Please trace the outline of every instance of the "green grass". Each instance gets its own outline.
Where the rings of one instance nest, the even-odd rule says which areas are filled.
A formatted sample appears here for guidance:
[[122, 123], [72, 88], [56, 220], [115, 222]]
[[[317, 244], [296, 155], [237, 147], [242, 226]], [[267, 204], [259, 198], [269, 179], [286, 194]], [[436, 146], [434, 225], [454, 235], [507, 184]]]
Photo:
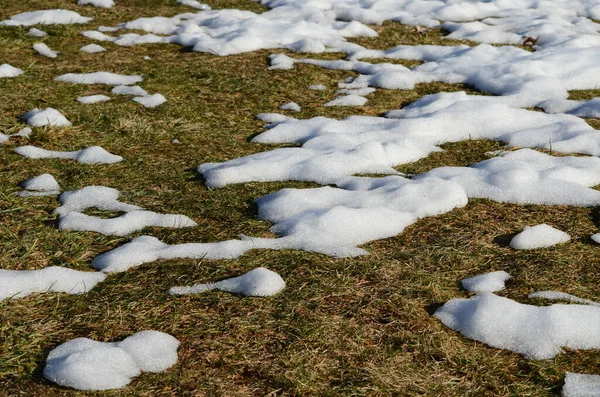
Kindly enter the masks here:
[[[80, 394], [45, 381], [41, 375], [47, 353], [57, 345], [77, 336], [112, 342], [148, 328], [170, 333], [181, 341], [179, 364], [163, 373], [140, 375], [126, 389], [96, 395], [143, 396], [370, 395], [493, 396], [518, 395], [557, 396], [565, 371], [597, 373], [600, 357], [597, 351], [570, 351], [550, 361], [534, 361], [463, 338], [431, 316], [433, 306], [464, 295], [457, 280], [486, 271], [506, 270], [514, 276], [503, 295], [524, 302], [531, 291], [552, 289], [597, 300], [599, 250], [587, 238], [598, 230], [598, 209], [555, 206], [520, 206], [473, 199], [465, 208], [415, 223], [401, 235], [365, 245], [370, 255], [352, 259], [335, 259], [312, 253], [292, 251], [253, 251], [236, 260], [179, 260], [151, 263], [110, 277], [86, 295], [42, 294], [0, 302], [0, 395], [63, 396]], [[176, 45], [148, 45], [124, 48], [101, 42], [110, 51], [88, 55], [77, 50], [90, 42], [78, 32], [143, 16], [174, 15], [191, 10], [170, 0], [121, 0], [116, 8], [105, 10], [76, 6], [74, 1], [36, 1], [35, 8], [67, 8], [97, 18], [86, 26], [44, 27], [51, 35], [42, 41], [62, 53], [55, 61], [38, 56], [30, 47], [39, 39], [28, 37], [25, 28], [0, 28], [0, 60], [27, 70], [22, 77], [0, 80], [0, 132], [11, 133], [24, 126], [20, 116], [35, 107], [57, 107], [75, 124], [71, 129], [36, 128], [30, 140], [21, 139], [0, 147], [0, 269], [35, 269], [56, 265], [89, 271], [92, 258], [129, 240], [92, 233], [60, 232], [53, 226], [55, 197], [21, 199], [12, 195], [20, 181], [48, 171], [55, 176], [65, 191], [93, 184], [119, 188], [125, 201], [153, 210], [188, 215], [199, 223], [199, 227], [176, 230], [150, 228], [133, 235], [151, 234], [168, 243], [221, 241], [243, 235], [270, 236], [268, 223], [257, 220], [252, 200], [285, 187], [313, 187], [310, 183], [250, 183], [213, 190], [204, 187], [194, 170], [201, 163], [225, 160], [266, 150], [273, 146], [248, 143], [249, 138], [262, 131], [262, 123], [254, 119], [255, 113], [276, 111], [281, 104], [294, 100], [304, 108], [295, 117], [373, 115], [404, 106], [429, 93], [471, 88], [444, 84], [421, 84], [411, 91], [378, 90], [362, 108], [326, 108], [321, 105], [334, 98], [338, 81], [354, 74], [298, 64], [293, 71], [266, 71], [268, 51], [224, 57], [189, 52]], [[109, 92], [108, 87], [75, 85], [52, 81], [59, 73], [101, 71], [144, 75], [144, 89], [164, 94], [169, 102], [155, 109], [146, 109], [122, 97], [103, 104], [80, 105], [77, 96]], [[281, 274], [289, 285], [280, 295], [266, 299], [242, 298], [219, 292], [173, 298], [164, 292], [170, 287], [237, 275], [263, 265]], [[57, 150], [75, 150], [95, 144], [127, 158], [120, 164], [88, 166], [65, 160], [33, 160], [16, 155], [11, 149], [26, 143]], [[469, 141], [444, 145], [445, 151], [397, 169], [415, 174], [443, 165], [467, 165], [486, 159], [484, 153], [501, 147], [492, 141]], [[574, 236], [570, 244], [528, 252], [516, 252], [507, 247], [508, 237], [529, 225], [546, 222]], [[381, 37], [356, 40], [372, 48], [387, 48], [400, 44], [455, 44], [433, 29], [424, 35], [394, 22], [376, 28]], [[4, 0], [0, 20], [33, 7], [18, 0]], [[214, 7], [236, 7], [260, 12], [262, 8], [252, 1], [207, 1]], [[327, 84], [325, 92], [308, 90], [309, 84]]]

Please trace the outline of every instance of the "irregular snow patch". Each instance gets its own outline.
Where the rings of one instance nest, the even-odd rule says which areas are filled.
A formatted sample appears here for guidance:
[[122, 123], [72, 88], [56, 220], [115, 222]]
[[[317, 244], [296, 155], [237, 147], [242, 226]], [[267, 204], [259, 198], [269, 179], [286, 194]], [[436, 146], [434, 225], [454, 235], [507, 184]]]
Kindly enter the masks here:
[[271, 296], [277, 294], [285, 288], [285, 282], [277, 273], [262, 267], [258, 267], [240, 276], [212, 283], [196, 284], [190, 287], [174, 287], [169, 290], [169, 294], [176, 295], [183, 295], [199, 293], [216, 289], [219, 290], [247, 296]]
[[7, 141], [12, 137], [23, 137], [28, 138], [32, 131], [30, 127], [25, 127], [16, 133], [12, 134], [6, 134], [0, 133], [0, 143], [3, 143]]
[[136, 75], [124, 75], [107, 72], [94, 72], [92, 73], [70, 73], [61, 75], [55, 78], [55, 80], [77, 84], [95, 84], [118, 85], [131, 85], [142, 81], [143, 80], [142, 76]]
[[47, 108], [43, 110], [36, 108], [26, 113], [23, 117], [25, 122], [30, 125], [36, 127], [46, 126], [47, 125], [63, 127], [68, 127], [72, 125], [59, 111], [53, 108]]
[[47, 268], [36, 270], [0, 270], [0, 301], [9, 298], [22, 298], [32, 293], [55, 292], [63, 292], [71, 294], [81, 294], [89, 291], [99, 282], [103, 281], [107, 276], [100, 272], [83, 272], [57, 266], [53, 266]]
[[55, 10], [43, 10], [28, 12], [24, 12], [13, 16], [8, 20], [1, 21], [0, 25], [9, 26], [28, 26], [40, 24], [48, 25], [53, 24], [82, 24], [90, 21], [94, 18], [80, 16], [77, 12], [66, 10], [57, 9]]
[[15, 77], [20, 75], [24, 73], [25, 72], [21, 69], [17, 68], [5, 63], [5, 64], [0, 65], [0, 78]]
[[288, 116], [277, 113], [261, 113], [256, 115], [256, 118], [267, 123], [277, 123], [285, 121], [291, 119], [293, 119], [293, 117]]
[[99, 45], [95, 44], [90, 44], [80, 48], [80, 52], [81, 51], [88, 53], [94, 53], [105, 52], [106, 50], [105, 48]]
[[91, 95], [87, 96], [77, 97], [77, 101], [83, 104], [93, 104], [93, 103], [109, 101], [111, 98], [105, 95]]
[[91, 5], [100, 8], [110, 8], [114, 6], [115, 2], [112, 0], [78, 0], [78, 5]]
[[119, 85], [119, 86], [114, 87], [111, 91], [111, 93], [121, 95], [128, 95], [145, 96], [149, 94], [142, 88], [138, 86]]
[[344, 95], [326, 103], [324, 106], [362, 106], [369, 100], [362, 96], [352, 94], [348, 95]]
[[597, 306], [600, 306], [600, 303], [593, 301], [581, 298], [570, 294], [554, 291], [540, 291], [532, 293], [527, 297], [533, 299], [535, 298], [553, 300], [564, 300], [579, 303]]
[[[89, 186], [76, 190], [63, 193], [60, 198], [62, 206], [55, 209], [54, 213], [60, 214], [58, 228], [62, 230], [92, 231], [107, 235], [114, 235], [123, 236], [150, 226], [177, 228], [198, 226], [196, 222], [184, 215], [166, 214], [160, 214], [150, 211], [143, 210], [143, 208], [118, 201], [119, 194], [118, 190], [101, 186]], [[115, 211], [125, 211], [126, 213], [115, 218], [103, 219], [99, 217], [86, 215], [82, 212], [91, 207]]]
[[596, 375], [567, 372], [565, 376], [565, 384], [562, 389], [561, 394], [562, 397], [600, 397], [600, 376]]
[[40, 196], [59, 195], [61, 189], [59, 184], [51, 174], [43, 174], [38, 176], [22, 182], [20, 184], [25, 190], [17, 192], [16, 195], [21, 197]]
[[46, 32], [36, 28], [32, 28], [28, 31], [27, 35], [34, 37], [39, 37], [39, 38], [48, 36], [48, 34]]
[[105, 390], [121, 388], [127, 385], [133, 377], [137, 376], [144, 372], [161, 372], [175, 365], [178, 359], [177, 352], [180, 342], [171, 335], [156, 331], [141, 331], [119, 342], [99, 342], [86, 338], [77, 338], [57, 346], [49, 353], [44, 370], [44, 377], [60, 385], [74, 388], [80, 390]]
[[57, 57], [59, 53], [50, 49], [45, 43], [36, 43], [33, 45], [33, 49], [39, 53], [40, 55], [51, 58], [55, 58]]
[[566, 233], [552, 227], [546, 224], [541, 224], [534, 226], [526, 226], [523, 231], [512, 238], [510, 245], [512, 248], [521, 250], [524, 249], [529, 249], [544, 248], [567, 242], [572, 238]]
[[505, 288], [505, 282], [512, 277], [506, 271], [496, 271], [493, 272], [482, 274], [462, 280], [461, 283], [464, 289], [470, 292], [494, 292], [502, 290]]
[[442, 323], [467, 337], [481, 342], [493, 347], [510, 350], [521, 354], [531, 359], [550, 359], [560, 353], [562, 347], [574, 349], [600, 349], [600, 308], [596, 306], [555, 304], [550, 306], [541, 307], [522, 304], [512, 300], [489, 293], [480, 293], [468, 299], [452, 299], [437, 310], [434, 314]]
[[279, 107], [280, 110], [286, 110], [297, 111], [295, 112], [301, 111], [301, 108], [297, 103], [293, 102], [289, 102]]
[[600, 233], [595, 233], [597, 234], [594, 234], [590, 237], [595, 243], [600, 244]]
[[143, 105], [145, 107], [149, 108], [153, 108], [158, 106], [166, 102], [168, 100], [161, 94], [156, 94], [144, 96], [136, 97], [135, 96], [132, 100]]
[[93, 146], [77, 151], [68, 152], [58, 151], [52, 151], [29, 145], [13, 149], [16, 153], [26, 157], [38, 159], [43, 158], [61, 158], [72, 159], [83, 164], [110, 164], [119, 162], [124, 159], [120, 156], [114, 155], [108, 152], [100, 146]]
[[211, 10], [211, 8], [209, 5], [201, 3], [196, 0], [177, 0], [177, 3], [187, 6], [197, 9], [202, 10]]

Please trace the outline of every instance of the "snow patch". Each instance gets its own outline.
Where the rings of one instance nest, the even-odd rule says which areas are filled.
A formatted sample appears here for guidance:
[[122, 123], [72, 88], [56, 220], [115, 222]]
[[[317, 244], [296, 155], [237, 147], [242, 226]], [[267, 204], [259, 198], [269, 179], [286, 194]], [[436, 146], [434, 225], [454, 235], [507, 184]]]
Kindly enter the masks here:
[[38, 159], [43, 158], [61, 158], [72, 159], [83, 164], [110, 164], [119, 162], [124, 159], [120, 156], [114, 155], [108, 152], [100, 146], [93, 146], [81, 150], [68, 152], [60, 151], [52, 151], [29, 145], [19, 147], [14, 150], [16, 153], [26, 157]]
[[525, 249], [533, 249], [550, 247], [559, 244], [564, 243], [569, 241], [571, 237], [566, 233], [552, 227], [546, 224], [541, 224], [534, 226], [526, 226], [523, 231], [512, 238], [510, 245], [512, 248], [520, 250]]
[[87, 96], [77, 97], [77, 101], [83, 104], [93, 104], [93, 103], [109, 101], [111, 98], [105, 95], [91, 95]]
[[505, 281], [509, 280], [511, 277], [506, 271], [497, 271], [478, 275], [473, 277], [462, 280], [461, 283], [464, 289], [470, 292], [494, 292], [502, 290], [505, 288]]
[[36, 108], [26, 113], [23, 117], [24, 121], [29, 125], [36, 127], [40, 127], [48, 125], [53, 126], [64, 127], [68, 127], [72, 125], [59, 111], [53, 108], [47, 108], [43, 110]]

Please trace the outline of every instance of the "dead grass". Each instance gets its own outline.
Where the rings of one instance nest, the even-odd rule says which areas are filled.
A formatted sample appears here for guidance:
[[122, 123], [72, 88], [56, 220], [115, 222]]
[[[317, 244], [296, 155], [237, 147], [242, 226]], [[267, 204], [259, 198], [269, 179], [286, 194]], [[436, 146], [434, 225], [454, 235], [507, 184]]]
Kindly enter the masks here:
[[[67, 396], [79, 394], [44, 381], [41, 373], [47, 352], [61, 342], [82, 336], [104, 341], [118, 340], [145, 328], [169, 332], [181, 341], [179, 364], [164, 373], [141, 375], [123, 390], [98, 395], [141, 396], [371, 395], [492, 396], [520, 395], [557, 396], [565, 371], [597, 373], [600, 357], [596, 351], [573, 351], [548, 361], [529, 361], [513, 353], [490, 348], [449, 331], [430, 315], [435, 305], [466, 294], [458, 286], [459, 279], [487, 271], [507, 269], [514, 277], [504, 295], [526, 303], [528, 293], [549, 288], [597, 300], [599, 250], [587, 238], [599, 228], [598, 209], [551, 206], [520, 206], [473, 199], [468, 206], [438, 217], [421, 220], [398, 236], [366, 245], [371, 255], [353, 259], [335, 259], [311, 253], [290, 251], [253, 251], [237, 260], [209, 261], [178, 260], [144, 265], [123, 274], [116, 274], [86, 295], [41, 294], [0, 302], [0, 395]], [[77, 50], [90, 41], [77, 34], [82, 30], [144, 16], [173, 15], [190, 10], [169, 0], [122, 0], [112, 11], [78, 7], [68, 0], [36, 1], [35, 9], [66, 7], [97, 18], [88, 26], [47, 27], [50, 36], [42, 41], [63, 54], [53, 61], [35, 55], [31, 47], [35, 41], [23, 28], [0, 28], [0, 59], [28, 70], [24, 77], [0, 80], [0, 131], [13, 132], [23, 126], [20, 116], [34, 107], [58, 107], [76, 126], [68, 129], [36, 128], [31, 139], [11, 142], [0, 150], [0, 269], [34, 269], [55, 265], [87, 270], [93, 257], [129, 240], [90, 233], [62, 233], [53, 227], [55, 198], [18, 198], [12, 195], [21, 181], [44, 172], [52, 173], [66, 191], [97, 183], [122, 190], [124, 200], [153, 210], [186, 214], [199, 223], [197, 228], [174, 230], [150, 228], [136, 235], [151, 234], [167, 242], [216, 241], [247, 235], [268, 236], [268, 224], [257, 220], [251, 200], [284, 187], [312, 187], [307, 183], [251, 183], [212, 190], [204, 187], [193, 169], [200, 163], [230, 159], [270, 148], [247, 141], [263, 128], [254, 118], [256, 113], [277, 111], [279, 105], [294, 100], [304, 108], [294, 117], [376, 115], [401, 107], [429, 93], [470, 88], [443, 84], [418, 85], [413, 91], [378, 90], [364, 108], [325, 108], [321, 105], [334, 98], [338, 81], [354, 74], [299, 64], [294, 71], [266, 71], [268, 51], [220, 58], [186, 51], [175, 45], [151, 45], [123, 48], [103, 43], [109, 52], [89, 56]], [[71, 85], [52, 81], [57, 74], [100, 70], [144, 75], [144, 89], [164, 94], [170, 101], [156, 109], [145, 109], [123, 97], [101, 105], [79, 105], [76, 96], [108, 92], [107, 87]], [[218, 293], [173, 298], [164, 293], [171, 286], [224, 278], [250, 270], [263, 265], [281, 274], [289, 285], [281, 295], [267, 299], [249, 299]], [[29, 160], [11, 152], [14, 147], [27, 143], [58, 150], [72, 150], [95, 144], [126, 157], [126, 162], [105, 166], [87, 166], [64, 160]], [[492, 141], [469, 141], [445, 145], [445, 151], [397, 169], [415, 174], [443, 165], [467, 165], [486, 159], [485, 152], [500, 148]], [[574, 236], [571, 243], [544, 250], [516, 252], [507, 247], [508, 238], [526, 226], [546, 222]], [[400, 44], [455, 44], [433, 29], [423, 35], [393, 22], [377, 28], [380, 38], [357, 40], [373, 48], [387, 48]], [[16, 0], [6, 0], [0, 12], [0, 20], [32, 7]], [[214, 1], [210, 5], [262, 10], [254, 1]], [[307, 90], [309, 84], [326, 84], [326, 92]]]

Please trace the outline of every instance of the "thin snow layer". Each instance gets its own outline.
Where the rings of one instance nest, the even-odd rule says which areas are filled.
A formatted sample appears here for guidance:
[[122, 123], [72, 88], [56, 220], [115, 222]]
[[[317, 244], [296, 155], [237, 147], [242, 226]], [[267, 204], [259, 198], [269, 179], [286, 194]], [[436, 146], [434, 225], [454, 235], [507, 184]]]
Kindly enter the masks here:
[[138, 86], [137, 86], [120, 85], [115, 87], [111, 90], [111, 93], [119, 95], [128, 95], [145, 96], [149, 94], [142, 88]]
[[532, 249], [550, 247], [558, 244], [567, 242], [570, 240], [570, 236], [566, 233], [552, 227], [546, 224], [541, 224], [534, 226], [526, 226], [523, 231], [512, 238], [510, 245], [512, 248], [520, 250], [525, 249]]
[[21, 69], [17, 68], [5, 63], [5, 64], [0, 65], [0, 78], [16, 77], [24, 73], [25, 72]]
[[362, 106], [369, 100], [362, 96], [352, 94], [348, 95], [344, 95], [326, 103], [324, 106]]
[[185, 295], [199, 293], [216, 289], [219, 290], [247, 296], [257, 296], [261, 297], [274, 295], [284, 290], [286, 283], [277, 273], [262, 267], [258, 267], [240, 276], [212, 283], [196, 284], [190, 287], [173, 287], [168, 292], [173, 295]]
[[277, 113], [260, 113], [256, 115], [256, 119], [263, 121], [267, 123], [278, 123], [289, 119], [293, 119], [293, 117], [292, 117]]
[[104, 390], [122, 388], [129, 384], [132, 378], [139, 375], [143, 372], [161, 372], [175, 365], [178, 359], [177, 352], [180, 342], [171, 335], [156, 331], [141, 331], [119, 342], [100, 342], [85, 338], [77, 338], [57, 346], [49, 353], [44, 370], [44, 377], [60, 385], [74, 388], [80, 390]]
[[106, 50], [105, 48], [99, 45], [95, 44], [90, 44], [80, 48], [80, 52], [81, 51], [88, 53], [94, 53], [105, 52]]
[[561, 394], [562, 397], [600, 397], [600, 376], [598, 375], [583, 374], [577, 373], [567, 372], [565, 376], [565, 384], [562, 389]]
[[312, 84], [314, 85], [310, 85], [308, 88], [312, 90], [322, 91], [327, 89], [327, 86], [326, 86], [322, 84]]
[[591, 305], [600, 306], [600, 303], [593, 301], [581, 298], [570, 294], [554, 291], [539, 291], [531, 294], [527, 297], [533, 299], [535, 298], [553, 300], [564, 300], [579, 303]]
[[[58, 228], [62, 230], [92, 231], [107, 235], [114, 235], [123, 236], [150, 226], [177, 228], [198, 226], [196, 222], [184, 215], [162, 214], [144, 210], [140, 207], [120, 202], [118, 198], [120, 194], [118, 190], [102, 186], [89, 186], [78, 190], [65, 192], [60, 197], [61, 206], [53, 212], [60, 215]], [[94, 207], [103, 210], [118, 211], [123, 211], [127, 213], [115, 218], [104, 219], [99, 217], [87, 215], [83, 213], [86, 209]]]
[[68, 127], [72, 125], [70, 121], [65, 118], [59, 111], [53, 108], [47, 108], [43, 110], [36, 108], [24, 114], [23, 118], [27, 124], [36, 127], [40, 127], [48, 125], [55, 126], [64, 127]]
[[42, 174], [35, 177], [27, 180], [20, 183], [20, 186], [27, 190], [38, 191], [59, 191], [61, 190], [60, 186], [54, 177], [50, 174]]
[[153, 108], [158, 106], [166, 102], [168, 100], [161, 94], [156, 93], [158, 94], [149, 95], [138, 97], [134, 97], [132, 100], [143, 105], [145, 107], [149, 108]]
[[468, 299], [452, 299], [437, 310], [434, 315], [446, 325], [467, 337], [481, 342], [493, 347], [510, 350], [521, 354], [531, 359], [549, 359], [555, 357], [564, 347], [574, 349], [600, 349], [600, 307], [585, 305], [571, 305], [558, 304], [542, 307], [527, 305], [489, 293], [480, 293]]
[[36, 28], [32, 28], [28, 31], [27, 35], [34, 37], [39, 37], [39, 38], [48, 36], [48, 34], [46, 32]]
[[16, 153], [26, 157], [38, 159], [45, 158], [59, 158], [72, 159], [83, 164], [110, 164], [119, 162], [124, 159], [120, 156], [111, 154], [101, 147], [99, 146], [94, 146], [76, 151], [67, 152], [61, 151], [52, 151], [29, 145], [19, 147], [14, 150]]
[[[339, 120], [320, 117], [304, 120], [286, 120], [252, 139], [252, 142], [280, 144], [285, 143], [301, 144], [301, 147], [280, 148], [220, 163], [207, 163], [198, 167], [209, 187], [221, 187], [228, 184], [255, 181], [274, 181], [295, 180], [334, 184], [341, 178], [360, 173], [397, 174], [394, 166], [413, 162], [440, 150], [439, 144], [472, 139], [492, 139], [506, 142], [512, 146], [546, 148], [566, 153], [580, 153], [600, 155], [600, 135], [580, 118], [568, 115], [554, 115], [514, 108], [488, 98], [469, 96], [462, 92], [437, 94], [424, 97], [404, 109], [394, 112], [395, 119], [380, 117], [354, 116]], [[554, 157], [541, 155], [534, 167], [539, 168], [545, 164], [565, 162], [565, 166], [579, 164], [573, 172], [583, 179], [586, 185], [588, 180], [600, 180], [592, 175], [599, 173], [584, 168], [600, 165], [599, 159], [586, 159], [550, 160]], [[485, 180], [484, 172], [474, 168], [448, 168], [439, 174], [459, 180], [466, 178], [475, 179], [476, 174], [483, 181], [475, 187], [482, 187]], [[537, 158], [535, 153], [521, 152], [521, 154], [505, 156], [501, 162], [514, 162], [523, 157], [522, 163]], [[570, 180], [574, 178], [559, 172], [550, 172], [541, 176]], [[587, 190], [587, 202], [591, 196], [599, 194]]]
[[55, 24], [82, 24], [90, 21], [94, 18], [80, 16], [77, 12], [67, 10], [58, 9], [54, 10], [44, 10], [25, 12], [13, 16], [8, 20], [0, 21], [0, 25], [9, 26], [28, 26], [40, 24], [46, 25]]
[[92, 95], [79, 97], [78, 96], [77, 101], [83, 104], [93, 104], [93, 103], [109, 101], [111, 98], [105, 95], [101, 95], [99, 94], [97, 95]]
[[112, 0], [78, 0], [78, 5], [91, 5], [100, 8], [110, 8], [114, 6], [115, 2]]
[[0, 143], [3, 143], [9, 140], [10, 138], [15, 137], [23, 137], [28, 138], [32, 131], [30, 127], [25, 127], [16, 133], [12, 134], [6, 134], [0, 133]]
[[317, 252], [338, 257], [355, 256], [365, 254], [366, 250], [356, 247], [367, 242], [397, 235], [420, 218], [444, 213], [467, 204], [467, 198], [462, 188], [455, 184], [433, 178], [415, 182], [395, 175], [384, 178], [350, 178], [342, 188], [325, 187], [312, 189], [285, 189], [257, 200], [259, 218], [267, 220], [274, 224], [270, 230], [282, 237], [276, 239], [244, 237], [240, 240], [231, 240], [213, 243], [197, 243], [168, 245], [151, 236], [142, 236], [95, 258], [92, 263], [95, 268], [108, 272], [120, 272], [142, 264], [163, 259], [188, 258], [201, 259], [234, 259], [252, 249], [294, 249]]
[[59, 53], [50, 49], [45, 43], [36, 43], [33, 45], [33, 49], [41, 55], [47, 57], [51, 58], [55, 58], [57, 57]]
[[473, 277], [462, 280], [461, 283], [464, 289], [470, 292], [494, 292], [502, 290], [505, 288], [505, 282], [512, 277], [506, 271], [497, 271], [478, 275]]
[[301, 109], [301, 108], [297, 103], [293, 102], [290, 102], [280, 106], [279, 109], [282, 110], [300, 111]]
[[77, 84], [95, 84], [118, 85], [130, 85], [141, 82], [143, 80], [142, 76], [134, 75], [124, 75], [107, 72], [95, 72], [91, 73], [70, 73], [61, 75], [55, 78], [56, 81], [59, 81]]
[[103, 281], [107, 276], [100, 272], [83, 272], [57, 266], [50, 267], [38, 270], [0, 270], [0, 300], [11, 298], [22, 298], [32, 293], [55, 292], [63, 292], [71, 294], [81, 294], [89, 291], [99, 282]]
[[209, 5], [201, 3], [195, 0], [177, 0], [177, 3], [187, 6], [197, 9], [202, 10], [211, 10], [211, 8]]

